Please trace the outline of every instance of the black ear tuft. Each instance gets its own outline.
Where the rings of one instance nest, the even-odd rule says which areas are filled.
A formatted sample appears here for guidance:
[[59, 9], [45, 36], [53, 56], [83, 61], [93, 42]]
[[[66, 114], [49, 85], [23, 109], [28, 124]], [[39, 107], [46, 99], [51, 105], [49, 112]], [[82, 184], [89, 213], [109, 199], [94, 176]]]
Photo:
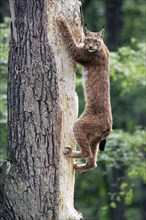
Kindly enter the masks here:
[[101, 38], [103, 38], [105, 29], [104, 26], [103, 26], [101, 30], [99, 32]]
[[99, 144], [99, 149], [102, 151], [104, 151], [106, 143], [106, 139], [102, 140], [101, 141]]
[[84, 27], [84, 31], [85, 37], [88, 33], [88, 31], [86, 23]]

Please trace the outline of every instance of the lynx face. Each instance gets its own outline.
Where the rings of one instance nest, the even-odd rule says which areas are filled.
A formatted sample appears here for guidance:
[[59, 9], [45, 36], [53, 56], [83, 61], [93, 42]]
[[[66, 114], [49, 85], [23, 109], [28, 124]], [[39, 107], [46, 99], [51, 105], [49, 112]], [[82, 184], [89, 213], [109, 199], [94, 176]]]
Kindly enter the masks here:
[[87, 29], [85, 32], [85, 38], [84, 43], [86, 50], [90, 52], [91, 53], [98, 51], [100, 51], [103, 41], [103, 33], [104, 29], [103, 28], [100, 32], [96, 32], [96, 33], [88, 31]]

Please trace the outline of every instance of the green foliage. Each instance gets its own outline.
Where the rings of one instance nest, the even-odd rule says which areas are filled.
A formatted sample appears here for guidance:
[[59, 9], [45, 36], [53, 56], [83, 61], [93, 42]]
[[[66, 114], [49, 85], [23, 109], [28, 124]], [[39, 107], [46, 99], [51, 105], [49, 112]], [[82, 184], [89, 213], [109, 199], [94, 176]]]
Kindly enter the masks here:
[[[133, 196], [133, 192], [135, 185], [135, 180], [140, 179], [145, 183], [146, 183], [145, 171], [145, 162], [146, 148], [145, 131], [143, 130], [138, 130], [133, 133], [133, 134], [122, 132], [124, 131], [120, 130], [118, 131], [114, 131], [109, 137], [107, 146], [106, 151], [99, 155], [99, 163], [105, 161], [108, 168], [121, 169], [121, 167], [124, 171], [124, 174], [122, 178], [121, 184], [120, 184], [118, 193], [114, 193], [114, 198], [112, 197], [111, 196], [112, 204], [116, 196], [116, 201], [121, 201], [123, 196], [126, 205], [130, 205], [132, 202]], [[106, 160], [104, 159], [104, 155], [106, 155]]]
[[8, 54], [9, 43], [10, 37], [9, 22], [9, 18], [5, 18], [4, 23], [0, 24], [0, 43], [1, 41], [0, 48], [0, 65], [1, 75], [6, 78], [7, 74], [7, 70]]
[[[131, 0], [124, 0], [122, 8], [119, 10], [122, 12], [120, 18], [120, 13], [117, 19], [121, 19], [122, 24], [118, 24], [120, 25], [121, 32], [119, 34], [121, 33], [121, 36], [119, 36], [120, 41], [120, 45], [126, 45], [131, 43], [131, 40], [134, 36], [134, 38], [138, 39], [139, 42], [144, 41], [145, 41], [145, 33], [146, 29], [145, 22], [145, 15], [146, 11], [145, 6], [145, 0], [139, 0], [137, 3], [137, 0], [133, 0], [131, 3]], [[83, 9], [85, 18], [85, 22], [88, 26], [90, 30], [96, 31], [100, 29], [103, 25], [106, 25], [107, 21], [106, 22], [107, 17], [106, 12], [106, 0], [82, 0], [83, 5]], [[118, 2], [111, 0], [109, 0], [107, 4], [112, 6]], [[112, 29], [107, 31], [106, 26], [105, 29], [106, 29], [105, 33], [107, 37], [109, 35], [108, 31], [112, 32], [110, 34], [112, 35], [113, 31]], [[113, 44], [115, 43], [113, 42], [109, 42], [109, 48]], [[118, 8], [118, 3], [117, 6]]]
[[141, 41], [145, 41], [145, 34], [146, 28], [144, 24], [145, 24], [145, 12], [146, 14], [145, 1], [143, 0], [139, 0], [137, 3], [137, 0], [133, 0], [131, 5], [131, 1], [130, 0], [126, 0], [124, 1], [123, 14], [123, 29], [121, 39], [122, 39], [122, 43], [130, 43], [131, 39], [131, 38], [135, 37], [137, 39]]
[[9, 23], [9, 19], [7, 18], [5, 18], [5, 22], [1, 24], [0, 25], [0, 43], [1, 41], [0, 48], [0, 160], [4, 152], [5, 147], [6, 149], [7, 141], [7, 101], [7, 78], [8, 72], [7, 68], [8, 58], [8, 49], [10, 36]]
[[0, 163], [2, 161], [5, 156], [6, 152], [5, 152], [7, 145], [7, 127], [6, 123], [0, 123]]
[[115, 128], [121, 128], [132, 131], [136, 129], [134, 128], [139, 125], [144, 127], [145, 115], [146, 108], [145, 103], [145, 74], [144, 76], [145, 70], [145, 53], [144, 49], [145, 47], [144, 43], [139, 43], [133, 38], [131, 48], [130, 46], [119, 48], [118, 52], [111, 53], [111, 97], [113, 112], [113, 119]]
[[7, 0], [1, 0], [0, 3], [0, 23], [4, 22], [4, 18], [5, 16], [9, 16], [9, 12], [10, 14], [9, 9], [9, 1]]
[[[108, 162], [108, 167], [113, 167], [118, 169], [118, 168], [122, 166], [130, 168], [126, 171], [128, 171], [127, 173], [130, 177], [137, 178], [139, 175], [144, 176], [144, 153], [146, 153], [146, 150], [145, 145], [146, 147], [145, 138], [145, 130], [137, 130], [133, 133], [132, 134], [125, 132], [121, 130], [117, 130], [112, 132], [109, 137], [107, 146], [106, 151], [101, 154], [98, 160], [99, 162], [102, 161], [106, 161], [106, 165]], [[128, 173], [133, 171], [135, 175], [131, 174], [131, 175]], [[129, 163], [131, 166], [129, 167]], [[140, 164], [138, 163], [141, 162]]]
[[89, 0], [91, 1], [86, 0], [82, 0], [84, 16], [85, 21], [84, 21], [85, 23], [91, 31], [97, 31], [97, 30], [99, 31], [105, 24], [105, 19], [103, 15], [104, 15], [104, 2], [101, 0], [95, 1], [97, 0]]
[[[131, 205], [135, 198], [134, 192], [137, 185], [137, 180], [141, 181], [146, 182], [145, 177], [145, 158], [146, 151], [145, 134], [145, 130], [137, 130], [132, 134], [125, 132], [121, 130], [116, 130], [118, 131], [113, 131], [108, 140], [105, 152], [99, 152], [98, 165], [97, 169], [86, 173], [76, 175], [76, 190], [77, 194], [75, 196], [76, 201], [76, 205], [81, 212], [85, 213], [86, 219], [90, 219], [92, 215], [94, 218], [92, 219], [109, 219], [110, 208], [117, 208], [117, 204], [118, 205], [124, 202], [126, 206]], [[123, 170], [123, 175], [118, 177], [117, 182], [113, 184], [113, 172], [116, 172], [121, 169]], [[120, 184], [118, 181], [120, 177]], [[99, 217], [102, 216], [102, 218]]]

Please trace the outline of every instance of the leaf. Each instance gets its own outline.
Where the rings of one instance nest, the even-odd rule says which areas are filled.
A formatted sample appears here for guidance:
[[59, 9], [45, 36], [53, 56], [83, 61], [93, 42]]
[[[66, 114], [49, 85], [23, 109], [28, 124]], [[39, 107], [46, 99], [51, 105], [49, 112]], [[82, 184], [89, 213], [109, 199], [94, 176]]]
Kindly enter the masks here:
[[115, 202], [111, 202], [110, 205], [111, 208], [116, 208], [117, 207]]

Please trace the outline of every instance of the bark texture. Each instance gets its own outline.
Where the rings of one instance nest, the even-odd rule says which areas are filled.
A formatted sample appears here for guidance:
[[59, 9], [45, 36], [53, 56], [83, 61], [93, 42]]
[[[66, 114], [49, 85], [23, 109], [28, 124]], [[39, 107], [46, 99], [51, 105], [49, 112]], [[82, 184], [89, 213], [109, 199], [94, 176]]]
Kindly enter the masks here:
[[74, 173], [71, 159], [66, 159], [63, 154], [63, 150], [66, 144], [75, 146], [75, 142], [72, 130], [73, 124], [77, 116], [77, 101], [75, 91], [75, 65], [73, 61], [69, 56], [65, 45], [56, 25], [56, 15], [60, 10], [68, 18], [73, 28], [77, 41], [80, 37], [80, 30], [81, 26], [80, 13], [80, 2], [73, 0], [10, 0], [10, 8], [12, 21], [11, 26], [12, 35], [10, 48], [9, 61], [8, 98], [8, 120], [9, 132], [8, 136], [9, 140], [8, 152], [12, 159], [9, 165], [9, 173], [5, 181], [5, 195], [0, 197], [5, 205], [1, 216], [1, 220], [57, 220], [82, 219], [81, 215], [74, 209]]

